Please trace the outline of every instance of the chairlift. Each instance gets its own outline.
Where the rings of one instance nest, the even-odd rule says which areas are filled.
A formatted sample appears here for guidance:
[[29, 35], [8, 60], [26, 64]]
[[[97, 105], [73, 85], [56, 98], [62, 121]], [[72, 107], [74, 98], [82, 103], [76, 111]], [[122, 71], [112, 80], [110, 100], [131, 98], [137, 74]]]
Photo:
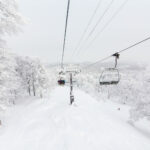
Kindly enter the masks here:
[[60, 71], [59, 74], [59, 76], [58, 85], [62, 85], [61, 86], [65, 85], [66, 82], [65, 77], [65, 72], [64, 71]]
[[101, 75], [99, 81], [100, 85], [107, 85], [118, 84], [120, 80], [120, 77], [118, 69], [114, 68], [108, 68], [104, 70]]
[[102, 85], [117, 85], [118, 84], [120, 80], [120, 76], [119, 71], [117, 68], [117, 61], [119, 58], [119, 54], [118, 53], [114, 53], [116, 54], [111, 55], [115, 57], [115, 67], [113, 68], [106, 68], [102, 73], [99, 79], [99, 84]]
[[59, 85], [65, 85], [65, 80], [63, 79], [59, 79], [58, 82]]
[[[74, 67], [70, 67], [66, 69], [64, 70], [66, 71], [62, 70], [59, 72], [59, 76], [58, 85], [65, 85], [69, 83], [70, 83], [70, 79], [68, 75], [68, 78], [66, 74], [70, 74], [70, 73], [75, 77], [80, 71], [80, 70]], [[72, 82], [72, 83], [76, 83], [76, 82], [75, 78]]]

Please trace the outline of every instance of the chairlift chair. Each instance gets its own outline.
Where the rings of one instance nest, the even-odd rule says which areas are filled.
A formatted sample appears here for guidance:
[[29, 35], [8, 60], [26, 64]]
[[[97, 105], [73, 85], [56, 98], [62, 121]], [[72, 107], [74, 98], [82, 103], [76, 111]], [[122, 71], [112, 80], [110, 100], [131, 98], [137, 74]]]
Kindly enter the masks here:
[[65, 77], [65, 73], [66, 72], [62, 71], [60, 73], [59, 71], [59, 76], [58, 85], [62, 85], [61, 86], [65, 85], [66, 82]]
[[115, 85], [119, 83], [120, 79], [119, 70], [115, 68], [108, 68], [104, 70], [101, 75], [99, 81], [100, 85]]
[[59, 79], [58, 82], [59, 85], [65, 85], [65, 80], [63, 79]]
[[102, 73], [99, 79], [99, 84], [102, 85], [117, 85], [118, 84], [120, 80], [120, 76], [119, 71], [116, 67], [117, 67], [117, 61], [119, 58], [119, 53], [116, 53], [111, 56], [115, 57], [115, 67], [113, 68], [106, 68]]

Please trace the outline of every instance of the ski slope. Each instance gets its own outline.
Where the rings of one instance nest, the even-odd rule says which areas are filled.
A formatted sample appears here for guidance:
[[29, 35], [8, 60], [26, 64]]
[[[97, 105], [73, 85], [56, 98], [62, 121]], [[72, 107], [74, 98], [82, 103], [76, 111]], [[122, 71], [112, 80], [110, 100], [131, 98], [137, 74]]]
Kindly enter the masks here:
[[109, 102], [98, 102], [87, 94], [79, 90], [75, 90], [75, 104], [72, 106], [69, 105], [69, 88], [65, 87], [58, 87], [52, 91], [50, 98], [44, 99], [30, 99], [18, 101], [16, 105], [8, 110], [2, 117], [3, 125], [0, 129], [0, 150], [101, 150], [150, 150], [150, 135], [146, 134], [136, 127], [131, 125], [127, 122], [129, 117], [128, 107], [116, 104]]

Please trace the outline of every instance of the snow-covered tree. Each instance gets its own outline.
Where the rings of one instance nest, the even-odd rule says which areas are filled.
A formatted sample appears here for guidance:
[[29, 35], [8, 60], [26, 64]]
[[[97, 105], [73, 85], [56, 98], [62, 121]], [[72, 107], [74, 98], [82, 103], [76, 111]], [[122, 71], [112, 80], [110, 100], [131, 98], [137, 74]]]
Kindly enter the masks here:
[[3, 105], [7, 105], [14, 104], [17, 98], [20, 98], [29, 95], [33, 96], [32, 95], [40, 97], [43, 97], [45, 94], [49, 89], [49, 81], [47, 73], [41, 62], [37, 59], [32, 59], [28, 57], [23, 57], [17, 56], [6, 51], [5, 54], [1, 51], [0, 52], [0, 108], [2, 104]]
[[17, 60], [18, 67], [18, 71], [20, 75], [22, 78], [24, 84], [24, 88], [26, 89], [30, 96], [31, 95], [38, 96], [42, 97], [43, 93], [48, 88], [49, 84], [49, 80], [47, 76], [46, 70], [45, 69], [41, 63], [38, 59], [34, 60], [29, 58], [29, 57], [22, 58], [18, 57]]
[[150, 93], [149, 95], [150, 87], [150, 68], [149, 65], [143, 73], [143, 76], [141, 77], [142, 81], [142, 86], [139, 87], [140, 90], [138, 92], [136, 97], [135, 98], [136, 101], [135, 101], [134, 105], [130, 111], [131, 116], [131, 120], [136, 121], [140, 119], [145, 118], [149, 120], [150, 120]]
[[0, 46], [1, 46], [5, 43], [3, 39], [3, 36], [6, 34], [13, 34], [19, 31], [20, 29], [20, 25], [24, 23], [24, 22], [21, 15], [18, 10], [18, 5], [16, 0], [0, 0]]
[[7, 104], [12, 104], [14, 103], [16, 98], [19, 94], [21, 90], [22, 83], [21, 82], [22, 80], [16, 69], [17, 69], [17, 64], [14, 55], [11, 54], [7, 52], [6, 51], [4, 56], [3, 53], [0, 53], [0, 103]]

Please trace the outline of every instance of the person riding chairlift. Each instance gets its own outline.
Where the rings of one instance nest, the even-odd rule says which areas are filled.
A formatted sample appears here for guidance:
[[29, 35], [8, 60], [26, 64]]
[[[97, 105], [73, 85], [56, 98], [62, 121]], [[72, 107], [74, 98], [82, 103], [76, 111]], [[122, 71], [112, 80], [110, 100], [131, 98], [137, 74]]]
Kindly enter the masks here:
[[61, 78], [60, 79], [59, 81], [58, 79], [58, 84], [61, 85], [65, 85], [65, 80]]

